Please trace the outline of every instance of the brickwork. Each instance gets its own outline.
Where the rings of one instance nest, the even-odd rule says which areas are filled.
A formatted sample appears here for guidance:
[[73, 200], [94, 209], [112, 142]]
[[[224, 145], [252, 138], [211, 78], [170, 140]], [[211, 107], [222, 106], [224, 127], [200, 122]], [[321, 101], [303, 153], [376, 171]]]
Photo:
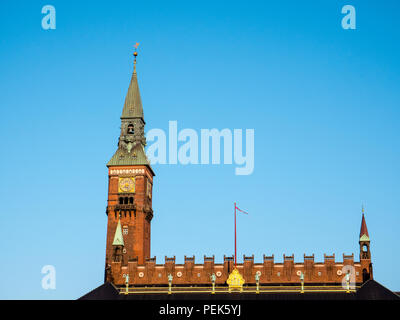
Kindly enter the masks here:
[[[185, 257], [185, 262], [182, 264], [175, 264], [175, 257], [165, 257], [165, 264], [156, 264], [156, 258], [147, 259], [144, 264], [138, 264], [138, 260], [123, 262], [112, 262], [113, 277], [113, 282], [117, 285], [124, 285], [126, 275], [129, 275], [129, 284], [138, 286], [145, 285], [168, 285], [168, 274], [173, 274], [173, 285], [209, 285], [211, 282], [210, 277], [213, 272], [216, 276], [216, 284], [225, 284], [228, 277], [234, 266], [232, 257], [225, 257], [223, 263], [217, 264], [214, 263], [214, 258], [205, 257], [202, 264], [195, 264], [195, 257]], [[260, 276], [260, 284], [298, 284], [300, 281], [300, 274], [304, 272], [304, 276], [305, 283], [312, 284], [312, 283], [319, 284], [323, 283], [330, 284], [341, 284], [346, 275], [344, 271], [346, 266], [354, 266], [355, 283], [363, 283], [363, 272], [364, 266], [363, 262], [355, 262], [352, 256], [343, 255], [343, 262], [336, 262], [333, 256], [325, 256], [325, 263], [315, 263], [312, 257], [304, 256], [304, 262], [294, 262], [294, 255], [285, 257], [282, 263], [276, 263], [269, 257], [264, 256], [264, 262], [255, 262], [253, 256], [249, 257], [244, 257], [244, 263], [238, 264], [237, 268], [244, 278], [247, 284], [255, 284], [255, 276], [258, 272]]]
[[[109, 187], [107, 212], [108, 218], [107, 233], [106, 256], [106, 263], [109, 264], [113, 261], [114, 248], [112, 244], [119, 218], [120, 219], [123, 232], [124, 241], [124, 245], [121, 263], [125, 265], [132, 259], [138, 259], [138, 264], [144, 264], [146, 258], [150, 258], [150, 225], [153, 215], [152, 205], [151, 188], [147, 193], [148, 181], [152, 186], [153, 180], [153, 175], [151, 170], [146, 166], [135, 166], [134, 168], [126, 166], [114, 167], [109, 167]], [[119, 179], [125, 177], [134, 177], [135, 181], [135, 189], [133, 193], [120, 193], [118, 187]], [[130, 198], [133, 198], [133, 203], [130, 203]], [[125, 198], [129, 199], [125, 204]], [[121, 197], [123, 199], [121, 204], [120, 202]]]

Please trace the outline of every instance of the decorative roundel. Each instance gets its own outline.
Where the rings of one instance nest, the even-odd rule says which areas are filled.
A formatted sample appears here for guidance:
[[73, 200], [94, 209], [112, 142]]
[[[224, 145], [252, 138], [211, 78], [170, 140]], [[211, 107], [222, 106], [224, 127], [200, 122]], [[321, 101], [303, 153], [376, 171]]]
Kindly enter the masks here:
[[295, 273], [299, 276], [301, 276], [301, 271], [299, 270]]
[[256, 274], [259, 276], [261, 276], [261, 271], [257, 271]]
[[123, 274], [123, 278], [126, 278], [127, 275], [125, 274]]
[[124, 253], [126, 253], [126, 249], [124, 247], [123, 252]]
[[221, 277], [222, 273], [221, 271], [217, 271], [216, 274], [217, 277]]
[[181, 277], [182, 276], [182, 272], [178, 271], [180, 272], [177, 272], [177, 277]]
[[280, 272], [279, 273], [278, 271], [277, 276], [280, 277]]
[[199, 273], [196, 275], [199, 277], [202, 275]]
[[161, 278], [162, 276], [161, 272], [160, 274], [159, 272], [158, 277]]
[[143, 272], [139, 272], [138, 276], [141, 278], [143, 278], [144, 277], [144, 273]]
[[340, 275], [338, 276], [342, 275], [342, 271], [341, 270], [337, 270], [337, 275]]
[[318, 272], [318, 276], [321, 276], [323, 274], [320, 272]]

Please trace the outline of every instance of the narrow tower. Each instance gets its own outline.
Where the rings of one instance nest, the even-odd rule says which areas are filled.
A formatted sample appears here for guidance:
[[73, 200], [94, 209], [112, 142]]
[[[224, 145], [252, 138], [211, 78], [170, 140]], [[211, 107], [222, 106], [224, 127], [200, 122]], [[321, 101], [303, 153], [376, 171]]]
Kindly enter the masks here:
[[144, 128], [145, 124], [136, 71], [136, 61], [137, 53], [135, 49], [134, 56], [134, 68], [124, 105], [121, 118], [121, 128], [117, 150], [107, 165], [109, 178], [107, 212], [108, 217], [106, 253], [106, 281], [112, 281], [112, 263], [118, 263], [126, 266], [129, 260], [137, 260], [139, 264], [144, 264], [145, 260], [150, 257], [150, 226], [153, 215], [152, 204], [152, 188], [154, 173], [146, 156], [145, 151], [146, 140], [144, 134]]
[[362, 270], [363, 282], [373, 278], [372, 269], [371, 257], [370, 248], [370, 240], [368, 231], [364, 214], [364, 208], [362, 208], [362, 219], [359, 239], [360, 251], [360, 258], [361, 268]]

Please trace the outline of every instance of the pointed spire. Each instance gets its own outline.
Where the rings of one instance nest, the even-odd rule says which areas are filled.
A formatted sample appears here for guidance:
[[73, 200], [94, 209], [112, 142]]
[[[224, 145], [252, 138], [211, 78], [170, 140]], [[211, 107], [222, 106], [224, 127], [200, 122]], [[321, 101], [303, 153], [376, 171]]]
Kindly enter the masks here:
[[[144, 130], [145, 124], [137, 77], [136, 70], [136, 62], [137, 52], [135, 49], [134, 56], [134, 69], [132, 77], [126, 97], [121, 119], [121, 130], [118, 142], [118, 149], [107, 164], [107, 167], [114, 166], [139, 165], [145, 165], [152, 171], [151, 167], [144, 148], [146, 145], [146, 140]], [[139, 44], [137, 43], [135, 47], [136, 50]]]
[[360, 234], [360, 241], [370, 241], [367, 227], [364, 214], [364, 207], [362, 207], [362, 220]]
[[115, 246], [124, 246], [124, 243], [122, 231], [120, 220], [119, 218], [117, 226], [115, 233], [114, 239], [112, 245]]
[[139, 118], [144, 119], [143, 112], [142, 104], [140, 94], [137, 77], [136, 68], [136, 64], [137, 52], [136, 50], [139, 44], [137, 43], [135, 46], [135, 52], [133, 53], [134, 57], [134, 68], [131, 80], [125, 100], [124, 106], [122, 114], [121, 119], [126, 118]]

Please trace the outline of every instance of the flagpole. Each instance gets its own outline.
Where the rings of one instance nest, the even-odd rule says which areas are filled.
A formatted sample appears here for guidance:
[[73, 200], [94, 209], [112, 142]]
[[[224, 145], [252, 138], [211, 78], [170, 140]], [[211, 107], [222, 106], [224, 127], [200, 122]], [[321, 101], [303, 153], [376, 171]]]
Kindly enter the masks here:
[[234, 202], [234, 220], [235, 234], [234, 238], [235, 244], [235, 258], [234, 256], [235, 260], [234, 262], [235, 264], [235, 269], [237, 265], [237, 243], [236, 226], [236, 202]]

